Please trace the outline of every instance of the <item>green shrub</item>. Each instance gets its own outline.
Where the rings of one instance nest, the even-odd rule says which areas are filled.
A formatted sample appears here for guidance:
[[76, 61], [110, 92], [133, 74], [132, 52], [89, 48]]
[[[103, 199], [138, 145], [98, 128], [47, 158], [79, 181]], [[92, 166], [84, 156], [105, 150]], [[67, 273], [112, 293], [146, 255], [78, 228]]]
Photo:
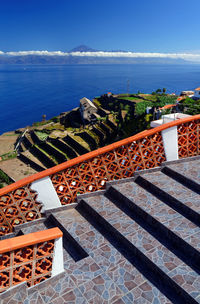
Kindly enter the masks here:
[[0, 181], [2, 185], [2, 182], [5, 182], [7, 184], [11, 184], [11, 181], [8, 175], [0, 169]]

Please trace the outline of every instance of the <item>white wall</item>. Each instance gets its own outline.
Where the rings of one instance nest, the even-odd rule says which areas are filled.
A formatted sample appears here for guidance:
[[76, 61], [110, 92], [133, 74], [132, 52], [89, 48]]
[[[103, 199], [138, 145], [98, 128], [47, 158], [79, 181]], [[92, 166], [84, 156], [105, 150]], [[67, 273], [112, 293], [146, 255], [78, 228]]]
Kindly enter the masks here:
[[52, 277], [61, 273], [64, 271], [64, 265], [63, 254], [63, 250], [62, 237], [55, 239], [54, 246], [54, 253], [52, 269]]
[[178, 154], [178, 139], [177, 130], [177, 126], [176, 126], [169, 128], [162, 131], [161, 131], [164, 147], [165, 154], [167, 162], [168, 161], [177, 160], [179, 159]]
[[51, 180], [49, 177], [45, 177], [45, 178], [38, 180], [34, 181], [31, 185], [31, 189], [37, 192], [38, 194], [37, 200], [41, 202], [43, 205], [43, 211], [55, 208], [62, 206], [59, 199]]

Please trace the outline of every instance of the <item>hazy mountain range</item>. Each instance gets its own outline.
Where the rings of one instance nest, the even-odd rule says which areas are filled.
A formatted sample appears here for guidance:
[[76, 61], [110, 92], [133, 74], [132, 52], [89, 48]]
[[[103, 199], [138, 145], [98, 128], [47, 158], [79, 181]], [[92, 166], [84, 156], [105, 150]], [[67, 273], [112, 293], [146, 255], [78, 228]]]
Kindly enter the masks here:
[[190, 54], [180, 54], [148, 53], [139, 53], [129, 52], [121, 50], [105, 51], [96, 50], [90, 47], [83, 45], [74, 48], [67, 52], [55, 51], [56, 52], [40, 51], [30, 51], [8, 52], [0, 52], [0, 64], [123, 64], [127, 63], [132, 64], [140, 64], [144, 63], [155, 64], [180, 64], [191, 63], [200, 61], [200, 55]]

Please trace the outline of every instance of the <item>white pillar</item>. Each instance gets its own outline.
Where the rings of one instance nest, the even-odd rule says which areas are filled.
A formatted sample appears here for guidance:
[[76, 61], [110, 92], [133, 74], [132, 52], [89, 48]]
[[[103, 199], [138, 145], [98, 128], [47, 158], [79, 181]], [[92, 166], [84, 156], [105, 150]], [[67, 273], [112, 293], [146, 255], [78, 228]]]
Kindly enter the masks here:
[[57, 275], [63, 272], [64, 270], [64, 265], [63, 252], [62, 237], [55, 239], [54, 244], [54, 253], [52, 269], [52, 277]]
[[54, 187], [50, 178], [48, 177], [46, 177], [39, 180], [34, 181], [31, 185], [31, 189], [37, 192], [38, 194], [37, 200], [41, 202], [43, 205], [43, 212], [50, 209], [57, 208], [62, 206]]
[[166, 159], [166, 161], [178, 160], [179, 159], [178, 154], [178, 139], [177, 130], [177, 126], [176, 126], [169, 128], [162, 131], [161, 131], [163, 142]]

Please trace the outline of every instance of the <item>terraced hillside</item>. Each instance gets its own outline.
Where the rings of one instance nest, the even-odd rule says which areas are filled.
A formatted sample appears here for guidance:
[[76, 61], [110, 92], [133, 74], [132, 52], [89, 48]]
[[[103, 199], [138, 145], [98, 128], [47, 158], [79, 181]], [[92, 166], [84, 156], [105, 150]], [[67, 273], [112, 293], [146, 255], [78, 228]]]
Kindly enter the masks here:
[[59, 137], [55, 132], [51, 132], [48, 136], [43, 136], [43, 132], [45, 134], [45, 130], [42, 132], [38, 132], [37, 130], [32, 130], [26, 133], [21, 140], [20, 147], [20, 152], [18, 157], [23, 161], [38, 171], [46, 169], [83, 154], [98, 148], [110, 142], [112, 136], [115, 132], [115, 126], [112, 122], [107, 120], [107, 122], [101, 122], [90, 127], [82, 130], [78, 132], [59, 132]]

